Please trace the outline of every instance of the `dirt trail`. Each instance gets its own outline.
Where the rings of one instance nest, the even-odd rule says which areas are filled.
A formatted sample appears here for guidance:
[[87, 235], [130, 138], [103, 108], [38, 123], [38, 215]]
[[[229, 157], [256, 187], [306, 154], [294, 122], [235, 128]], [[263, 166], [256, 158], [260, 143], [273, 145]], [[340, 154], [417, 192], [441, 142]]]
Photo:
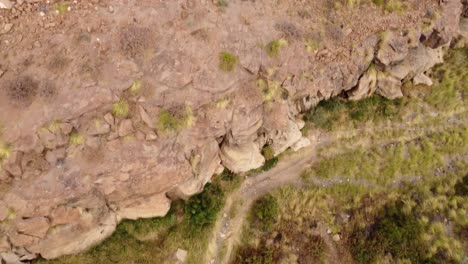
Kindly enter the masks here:
[[[315, 144], [308, 147], [281, 160], [276, 167], [269, 171], [258, 174], [245, 180], [239, 189], [228, 198], [220, 220], [217, 223], [213, 233], [213, 237], [210, 242], [208, 249], [208, 263], [227, 263], [231, 255], [235, 245], [240, 241], [241, 229], [245, 220], [251, 204], [253, 201], [278, 187], [290, 184], [300, 184], [300, 177], [305, 167], [312, 163], [316, 158], [315, 150], [318, 148]], [[229, 215], [235, 203], [241, 203], [241, 207], [237, 211], [234, 218], [230, 219]], [[223, 251], [224, 255], [219, 254]]]

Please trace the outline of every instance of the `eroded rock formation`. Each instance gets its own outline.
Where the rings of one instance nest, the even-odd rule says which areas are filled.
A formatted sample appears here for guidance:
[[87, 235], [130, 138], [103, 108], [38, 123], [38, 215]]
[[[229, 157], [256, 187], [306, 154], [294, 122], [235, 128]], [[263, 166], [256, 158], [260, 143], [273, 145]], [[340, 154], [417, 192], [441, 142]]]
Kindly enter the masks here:
[[[41, 13], [25, 11], [9, 19], [9, 10], [1, 11], [9, 20], [0, 25], [14, 24], [13, 31], [0, 35], [2, 55], [6, 60], [0, 63], [0, 103], [2, 107], [0, 118], [3, 125], [0, 179], [2, 183], [0, 206], [0, 255], [8, 264], [40, 257], [51, 258], [80, 252], [108, 237], [121, 220], [163, 216], [169, 211], [171, 199], [188, 197], [201, 191], [210, 178], [225, 167], [235, 172], [243, 172], [262, 166], [265, 161], [260, 149], [271, 144], [276, 156], [291, 146], [295, 150], [309, 143], [301, 134], [300, 114], [314, 107], [319, 101], [340, 95], [353, 100], [358, 100], [376, 93], [391, 99], [402, 96], [401, 85], [407, 81], [430, 85], [431, 81], [426, 74], [435, 65], [442, 62], [444, 50], [457, 35], [462, 14], [466, 8], [460, 0], [435, 1], [429, 0], [414, 0], [404, 15], [386, 14], [369, 4], [358, 10], [337, 10], [327, 5], [327, 1], [316, 1], [308, 6], [284, 3], [272, 4], [268, 1], [235, 1], [222, 12], [210, 1], [185, 1], [179, 0], [118, 5], [109, 1], [92, 8], [80, 4], [65, 17], [44, 14], [52, 25], [45, 27]], [[239, 62], [233, 73], [219, 71], [218, 53], [225, 50], [237, 55]], [[271, 57], [258, 45], [279, 39], [288, 44], [281, 47], [277, 57]], [[326, 23], [305, 14], [291, 17], [289, 13], [301, 9], [330, 21]], [[42, 26], [24, 24], [23, 20], [38, 23]], [[308, 31], [313, 24], [321, 33]], [[320, 43], [318, 48], [309, 43]], [[23, 40], [23, 34], [32, 34]], [[124, 101], [127, 105], [115, 105]]]

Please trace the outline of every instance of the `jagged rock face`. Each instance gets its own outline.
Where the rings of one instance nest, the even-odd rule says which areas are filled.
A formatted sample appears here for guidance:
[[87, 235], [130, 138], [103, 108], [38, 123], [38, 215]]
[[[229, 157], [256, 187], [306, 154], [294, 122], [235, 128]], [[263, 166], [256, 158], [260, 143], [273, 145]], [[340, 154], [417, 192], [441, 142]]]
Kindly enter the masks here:
[[[8, 151], [0, 152], [1, 169], [0, 214], [0, 257], [10, 263], [37, 257], [51, 258], [81, 252], [112, 234], [120, 220], [161, 216], [167, 213], [172, 198], [186, 198], [200, 191], [213, 175], [224, 167], [236, 172], [244, 172], [264, 165], [261, 148], [270, 143], [276, 155], [290, 147], [296, 150], [311, 143], [301, 135], [300, 115], [321, 101], [340, 94], [358, 100], [376, 93], [392, 99], [402, 96], [401, 83], [407, 81], [430, 84], [426, 72], [437, 63], [441, 63], [443, 50], [457, 32], [463, 7], [459, 0], [446, 0], [441, 7], [436, 0], [412, 0], [404, 15], [386, 14], [369, 4], [357, 9], [334, 9], [324, 0], [301, 4], [282, 1], [274, 4], [269, 1], [232, 1], [224, 11], [209, 1], [178, 0], [126, 3], [102, 0], [100, 6], [112, 5], [112, 9], [90, 7], [85, 3], [76, 3], [66, 15], [17, 11], [18, 2], [13, 7], [16, 11], [0, 9], [0, 56], [5, 59], [0, 63], [0, 124], [5, 128], [0, 138], [0, 149], [8, 142]], [[232, 73], [219, 70], [219, 52], [230, 51], [240, 60]], [[268, 56], [265, 45], [280, 38], [284, 44], [276, 56]], [[39, 10], [42, 4], [23, 3], [27, 10]], [[382, 31], [387, 31], [386, 38], [380, 38]], [[432, 17], [430, 10], [440, 14]], [[167, 118], [161, 121], [164, 112]]]

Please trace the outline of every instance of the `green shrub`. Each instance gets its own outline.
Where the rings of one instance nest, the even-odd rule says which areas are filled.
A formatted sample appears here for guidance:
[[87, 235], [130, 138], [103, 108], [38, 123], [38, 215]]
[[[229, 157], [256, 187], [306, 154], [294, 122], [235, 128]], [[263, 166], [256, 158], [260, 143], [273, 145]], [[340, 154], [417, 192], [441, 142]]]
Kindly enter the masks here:
[[142, 87], [142, 82], [139, 80], [135, 80], [132, 84], [129, 89], [129, 92], [134, 96], [138, 95], [141, 91]]
[[11, 146], [8, 144], [0, 140], [0, 167], [1, 165], [1, 161], [8, 158], [11, 154]]
[[426, 250], [427, 246], [422, 239], [423, 227], [419, 222], [414, 215], [404, 213], [401, 204], [387, 205], [381, 213], [381, 215], [372, 226], [357, 230], [351, 235], [351, 251], [357, 263], [374, 263], [383, 256], [389, 254], [396, 260], [408, 259], [413, 263], [421, 263], [425, 258]]
[[219, 186], [208, 183], [205, 187], [203, 192], [192, 197], [188, 201], [185, 207], [185, 216], [188, 222], [188, 226], [187, 232], [191, 234], [196, 234], [208, 227], [211, 227], [215, 222], [218, 214], [223, 204], [224, 196], [223, 192]]
[[265, 163], [261, 168], [262, 171], [268, 171], [275, 167], [277, 164], [279, 160], [278, 157], [275, 157], [271, 159], [265, 161]]
[[236, 177], [240, 177], [228, 169], [224, 169], [220, 176], [221, 180], [226, 181], [232, 181], [236, 179]]
[[465, 175], [462, 180], [458, 181], [455, 186], [455, 189], [456, 195], [463, 196], [468, 196], [468, 175]]
[[113, 104], [112, 112], [115, 117], [122, 118], [127, 118], [129, 115], [129, 105], [127, 101], [123, 99], [122, 99], [117, 102]]
[[226, 72], [232, 72], [235, 68], [235, 67], [238, 62], [238, 58], [232, 54], [228, 52], [221, 52], [219, 56], [219, 65], [220, 69]]
[[277, 201], [275, 197], [269, 194], [261, 198], [255, 202], [252, 208], [252, 213], [254, 218], [254, 222], [262, 229], [267, 231], [271, 230], [276, 221], [276, 219], [279, 213], [279, 206]]
[[194, 120], [192, 109], [190, 107], [186, 107], [184, 111], [179, 111], [171, 112], [167, 110], [162, 110], [160, 113], [159, 118], [156, 125], [158, 130], [163, 133], [174, 133], [184, 128], [189, 127], [193, 124]]
[[273, 260], [275, 260], [274, 253], [273, 249], [269, 248], [267, 248], [263, 245], [262, 245], [257, 248], [249, 246], [239, 249], [236, 258], [234, 262], [234, 264], [270, 264], [277, 263]]
[[281, 47], [287, 45], [287, 41], [283, 39], [278, 39], [280, 40], [276, 40], [272, 41], [266, 45], [266, 51], [269, 57], [274, 58], [278, 57], [279, 53]]
[[57, 3], [55, 6], [55, 10], [61, 15], [66, 14], [64, 13], [68, 12], [68, 9], [69, 5], [66, 3]]
[[275, 158], [274, 153], [274, 151], [272, 147], [270, 146], [265, 146], [262, 150], [262, 154], [267, 161]]
[[75, 131], [76, 132], [72, 132], [70, 136], [69, 141], [71, 145], [80, 145], [84, 144], [86, 140], [84, 136]]

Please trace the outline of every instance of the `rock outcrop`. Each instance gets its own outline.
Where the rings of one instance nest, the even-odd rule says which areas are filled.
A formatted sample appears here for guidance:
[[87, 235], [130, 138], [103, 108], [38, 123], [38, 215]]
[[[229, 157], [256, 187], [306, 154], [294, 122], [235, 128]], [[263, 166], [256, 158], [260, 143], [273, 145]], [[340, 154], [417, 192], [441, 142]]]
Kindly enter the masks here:
[[[428, 73], [433, 66], [443, 61], [443, 52], [458, 33], [461, 15], [467, 10], [460, 0], [435, 1], [431, 0], [414, 0], [404, 15], [385, 14], [374, 7], [366, 6], [356, 10], [358, 19], [348, 11], [330, 9], [326, 1], [314, 1], [320, 8], [309, 8], [310, 12], [324, 9], [336, 24], [323, 25], [309, 17], [290, 17], [291, 10], [305, 7], [281, 3], [273, 7], [266, 1], [236, 1], [222, 13], [209, 1], [175, 1], [115, 4], [112, 12], [78, 5], [66, 16], [24, 11], [10, 15], [9, 10], [0, 10], [0, 29], [13, 23], [8, 33], [0, 34], [1, 75], [0, 80], [0, 120], [5, 128], [0, 138], [0, 222], [0, 256], [7, 264], [42, 257], [48, 259], [83, 251], [110, 236], [121, 220], [163, 216], [170, 208], [171, 199], [186, 198], [201, 191], [214, 174], [225, 168], [240, 173], [262, 166], [265, 160], [260, 151], [269, 144], [277, 155], [289, 148], [297, 150], [311, 143], [300, 134], [303, 126], [300, 116], [321, 101], [340, 95], [355, 101], [377, 93], [392, 100], [402, 96], [401, 86], [405, 82], [432, 85]], [[221, 72], [217, 54], [223, 51], [234, 52], [240, 61], [232, 72]], [[278, 54], [268, 53], [258, 45], [282, 39]], [[36, 29], [20, 23], [22, 16], [40, 24], [43, 19], [53, 24]], [[306, 33], [312, 26], [321, 28], [323, 34]], [[134, 20], [116, 26], [115, 17]], [[274, 26], [289, 21], [288, 27]], [[12, 9], [20, 10], [18, 1]]]

